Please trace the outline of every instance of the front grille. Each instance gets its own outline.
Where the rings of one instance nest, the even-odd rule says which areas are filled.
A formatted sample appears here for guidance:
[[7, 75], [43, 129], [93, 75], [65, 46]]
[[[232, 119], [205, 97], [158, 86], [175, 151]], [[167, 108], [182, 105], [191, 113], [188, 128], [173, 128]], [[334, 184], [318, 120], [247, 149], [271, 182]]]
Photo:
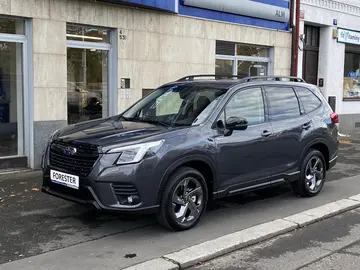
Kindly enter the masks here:
[[[75, 175], [84, 177], [88, 175], [91, 171], [95, 163], [99, 156], [97, 146], [87, 144], [79, 143], [75, 143], [53, 142], [50, 147], [50, 164], [55, 167], [64, 170]], [[75, 148], [77, 153], [70, 153], [69, 155], [68, 147]]]
[[112, 186], [114, 194], [118, 196], [134, 196], [138, 195], [137, 189], [131, 184], [120, 184], [116, 183], [118, 184], [113, 184]]

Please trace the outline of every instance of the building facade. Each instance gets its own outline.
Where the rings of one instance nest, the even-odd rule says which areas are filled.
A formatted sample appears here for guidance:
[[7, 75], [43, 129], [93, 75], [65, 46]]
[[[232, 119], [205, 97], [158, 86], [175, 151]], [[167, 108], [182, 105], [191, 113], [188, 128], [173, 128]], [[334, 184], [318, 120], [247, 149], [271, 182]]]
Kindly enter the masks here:
[[352, 0], [333, 1], [329, 0], [324, 1], [320, 0], [301, 0], [301, 13], [302, 19], [300, 25], [300, 36], [298, 76], [303, 76], [306, 81], [318, 85], [335, 111], [340, 115], [340, 130], [341, 134], [348, 135], [356, 139], [360, 139], [360, 1]]
[[289, 31], [289, 2], [281, 0], [247, 0], [247, 8], [242, 9], [228, 1], [190, 0], [130, 0], [126, 1], [112, 0], [95, 1], [91, 0], [3, 0], [0, 7], [0, 170], [18, 166], [40, 168], [42, 153], [48, 139], [55, 130], [67, 125], [120, 113], [144, 95], [163, 84], [190, 74], [231, 74], [243, 76], [273, 74], [290, 75], [291, 35]]

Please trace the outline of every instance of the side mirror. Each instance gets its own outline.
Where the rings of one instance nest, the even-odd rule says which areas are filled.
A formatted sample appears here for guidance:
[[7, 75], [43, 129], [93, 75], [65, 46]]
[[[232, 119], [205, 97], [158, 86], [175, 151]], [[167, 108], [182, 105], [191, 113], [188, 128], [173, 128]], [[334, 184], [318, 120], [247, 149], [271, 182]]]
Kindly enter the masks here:
[[233, 130], [246, 130], [248, 126], [248, 123], [246, 119], [245, 118], [237, 117], [231, 117], [226, 120], [226, 129]]

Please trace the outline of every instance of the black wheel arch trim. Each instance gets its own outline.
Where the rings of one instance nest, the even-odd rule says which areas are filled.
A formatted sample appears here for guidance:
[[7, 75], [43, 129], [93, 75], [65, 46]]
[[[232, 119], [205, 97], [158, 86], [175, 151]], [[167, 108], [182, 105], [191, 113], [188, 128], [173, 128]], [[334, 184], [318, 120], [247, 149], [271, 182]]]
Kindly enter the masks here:
[[315, 139], [309, 142], [304, 149], [302, 153], [301, 158], [299, 161], [298, 169], [301, 170], [301, 165], [303, 160], [310, 149], [315, 145], [320, 143], [325, 145], [328, 149], [329, 151], [329, 148], [327, 144], [325, 139], [319, 138], [321, 139]]
[[216, 178], [217, 180], [216, 168], [215, 164], [211, 161], [211, 159], [203, 155], [195, 154], [191, 155], [188, 155], [177, 160], [172, 163], [167, 169], [162, 176], [159, 187], [157, 197], [156, 203], [159, 204], [166, 184], [171, 174], [178, 168], [189, 162], [203, 162], [208, 165], [211, 169], [212, 174], [213, 178], [213, 188], [215, 188]]

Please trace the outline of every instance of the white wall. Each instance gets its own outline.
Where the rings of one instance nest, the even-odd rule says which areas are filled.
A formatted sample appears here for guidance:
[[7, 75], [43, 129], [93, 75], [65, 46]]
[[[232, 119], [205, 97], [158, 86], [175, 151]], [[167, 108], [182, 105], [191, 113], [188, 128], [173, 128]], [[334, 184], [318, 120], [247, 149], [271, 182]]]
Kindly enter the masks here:
[[[301, 6], [301, 10], [304, 11], [304, 18], [301, 22], [300, 27], [300, 34], [304, 33], [304, 24], [313, 24], [321, 27], [320, 32], [319, 64], [318, 67], [318, 78], [324, 78], [324, 85], [321, 89], [325, 96], [336, 96], [336, 111], [340, 114], [355, 114], [360, 113], [360, 101], [342, 101], [343, 97], [343, 81], [344, 69], [345, 45], [336, 41], [333, 37], [333, 30], [338, 27], [360, 31], [360, 0], [352, 0], [351, 4], [359, 7], [349, 6], [350, 0], [342, 0], [343, 4], [333, 1], [303, 0]], [[302, 66], [303, 52], [299, 49], [298, 76], [302, 77]], [[333, 25], [333, 19], [337, 19], [337, 25]]]

